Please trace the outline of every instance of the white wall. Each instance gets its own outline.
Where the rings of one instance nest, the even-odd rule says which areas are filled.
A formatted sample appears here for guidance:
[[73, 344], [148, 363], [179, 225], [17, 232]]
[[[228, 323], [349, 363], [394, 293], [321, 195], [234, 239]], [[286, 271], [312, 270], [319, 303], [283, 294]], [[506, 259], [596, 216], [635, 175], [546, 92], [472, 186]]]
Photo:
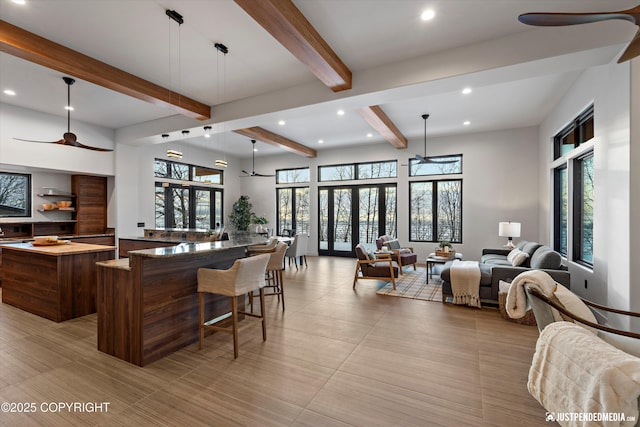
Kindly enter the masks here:
[[[0, 164], [40, 168], [73, 173], [82, 173], [106, 176], [114, 176], [114, 153], [95, 151], [56, 144], [52, 144], [18, 141], [12, 138], [17, 138], [42, 141], [56, 141], [61, 139], [66, 130], [66, 118], [42, 113], [6, 104], [0, 102]], [[114, 130], [77, 121], [72, 121], [72, 130], [77, 136], [79, 141], [87, 145], [110, 149], [114, 148]]]
[[[584, 72], [540, 126], [540, 161], [541, 165], [540, 184], [541, 217], [540, 236], [549, 240], [552, 234], [551, 172], [549, 167], [552, 155], [551, 138], [590, 104], [594, 104], [594, 163], [595, 204], [594, 209], [594, 268], [590, 270], [572, 262], [568, 263], [572, 278], [572, 290], [585, 298], [622, 309], [630, 308], [630, 209], [629, 201], [630, 187], [630, 108], [629, 63], [594, 67]], [[571, 242], [569, 237], [569, 253], [571, 253]], [[585, 279], [588, 285], [585, 289]]]
[[[629, 255], [634, 254], [637, 261], [640, 250], [640, 216], [640, 58], [637, 58], [630, 62], [631, 71], [630, 75], [631, 95], [630, 115], [631, 119], [630, 150], [630, 159], [631, 169], [629, 198], [630, 200], [630, 242]], [[640, 312], [640, 268], [640, 262], [631, 262], [630, 258], [630, 291], [629, 296], [630, 310]], [[636, 331], [640, 329], [640, 318], [634, 318], [631, 329]]]
[[[455, 245], [456, 250], [463, 253], [466, 259], [479, 259], [482, 248], [503, 246], [507, 240], [498, 236], [498, 222], [508, 220], [522, 222], [522, 239], [534, 240], [538, 238], [539, 221], [538, 216], [538, 136], [536, 128], [518, 129], [435, 138], [430, 138], [428, 142], [429, 155], [463, 154], [463, 243]], [[412, 155], [423, 152], [423, 140], [410, 140], [408, 150], [398, 150], [385, 143], [368, 145], [366, 149], [358, 147], [320, 151], [317, 158], [309, 159], [290, 154], [256, 158], [256, 171], [270, 175], [277, 169], [309, 166], [311, 171], [310, 191], [312, 219], [309, 253], [317, 253], [317, 208], [318, 194], [316, 180], [317, 166], [321, 165], [382, 160], [398, 160], [398, 164], [406, 164]], [[275, 178], [244, 178], [241, 182], [241, 192], [250, 196], [254, 212], [267, 217], [273, 227], [275, 223]], [[388, 181], [397, 182], [398, 212], [398, 238], [407, 245], [411, 244], [422, 259], [435, 248], [435, 243], [409, 242], [408, 233], [409, 204], [407, 167], [400, 166], [398, 179]], [[251, 168], [250, 160], [244, 160], [244, 168]]]

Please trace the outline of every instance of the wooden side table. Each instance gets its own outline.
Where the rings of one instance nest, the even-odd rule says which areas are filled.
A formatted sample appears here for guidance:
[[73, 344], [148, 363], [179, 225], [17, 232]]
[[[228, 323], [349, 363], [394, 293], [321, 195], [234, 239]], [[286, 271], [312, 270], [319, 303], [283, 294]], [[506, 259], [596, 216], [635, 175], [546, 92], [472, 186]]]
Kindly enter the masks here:
[[426, 259], [427, 273], [427, 280], [431, 280], [433, 276], [433, 271], [435, 264], [444, 264], [449, 261], [456, 259], [461, 260], [463, 259], [463, 254], [456, 252], [453, 257], [441, 257], [437, 256], [433, 253], [429, 255]]

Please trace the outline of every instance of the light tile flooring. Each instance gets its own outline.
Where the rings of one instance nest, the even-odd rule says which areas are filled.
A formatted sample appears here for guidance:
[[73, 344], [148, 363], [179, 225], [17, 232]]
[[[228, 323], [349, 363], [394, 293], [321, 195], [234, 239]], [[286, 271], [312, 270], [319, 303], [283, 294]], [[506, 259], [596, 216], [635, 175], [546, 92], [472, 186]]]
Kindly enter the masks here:
[[[308, 267], [285, 270], [286, 314], [282, 312], [275, 297], [267, 299], [268, 341], [262, 342], [258, 321], [252, 318], [242, 322], [239, 359], [234, 360], [230, 335], [220, 333], [206, 338], [202, 351], [195, 344], [141, 369], [96, 351], [96, 315], [92, 315], [57, 324], [1, 303], [0, 308], [0, 402], [35, 403], [36, 413], [0, 413], [1, 426], [133, 426], [161, 425], [166, 426], [288, 425], [303, 426], [547, 426], [544, 409], [528, 394], [525, 383], [538, 332], [536, 328], [503, 321], [495, 308], [475, 309], [379, 295], [374, 292], [382, 283], [369, 280], [360, 281], [356, 291], [352, 290], [353, 259], [308, 256]], [[55, 405], [43, 406], [53, 402], [109, 402], [108, 412], [57, 410]]]

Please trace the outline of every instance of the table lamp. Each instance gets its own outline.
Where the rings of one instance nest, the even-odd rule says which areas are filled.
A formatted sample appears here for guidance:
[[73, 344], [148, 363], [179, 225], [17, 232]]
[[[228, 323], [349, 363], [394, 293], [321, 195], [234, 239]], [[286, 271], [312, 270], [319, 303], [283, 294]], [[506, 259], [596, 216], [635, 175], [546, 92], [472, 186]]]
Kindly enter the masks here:
[[508, 237], [508, 241], [505, 247], [513, 250], [514, 246], [512, 239], [514, 237], [520, 237], [521, 227], [521, 223], [514, 222], [508, 221], [510, 222], [499, 222], [499, 237]]

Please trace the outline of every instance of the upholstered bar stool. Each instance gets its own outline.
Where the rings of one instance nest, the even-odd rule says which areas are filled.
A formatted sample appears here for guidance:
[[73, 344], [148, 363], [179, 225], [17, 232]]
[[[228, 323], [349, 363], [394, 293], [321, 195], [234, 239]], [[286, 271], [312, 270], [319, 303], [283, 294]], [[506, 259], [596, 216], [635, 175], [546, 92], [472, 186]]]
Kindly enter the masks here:
[[247, 252], [248, 256], [252, 256], [260, 254], [270, 253], [274, 252], [278, 241], [276, 238], [271, 238], [267, 243], [263, 244], [251, 245], [247, 247]]
[[[238, 314], [260, 318], [262, 322], [262, 330], [263, 340], [266, 341], [266, 329], [264, 313], [264, 292], [266, 268], [270, 257], [267, 253], [237, 260], [229, 270], [223, 270], [200, 268], [197, 273], [198, 280], [199, 312], [199, 349], [201, 349], [204, 338], [204, 329], [226, 332], [233, 335], [234, 351], [234, 358], [238, 358]], [[204, 293], [223, 295], [231, 298], [231, 312], [211, 320], [205, 321]], [[261, 310], [259, 315], [238, 311], [236, 296], [243, 295], [254, 291], [259, 290]], [[232, 316], [232, 328], [217, 326], [217, 323]]]

